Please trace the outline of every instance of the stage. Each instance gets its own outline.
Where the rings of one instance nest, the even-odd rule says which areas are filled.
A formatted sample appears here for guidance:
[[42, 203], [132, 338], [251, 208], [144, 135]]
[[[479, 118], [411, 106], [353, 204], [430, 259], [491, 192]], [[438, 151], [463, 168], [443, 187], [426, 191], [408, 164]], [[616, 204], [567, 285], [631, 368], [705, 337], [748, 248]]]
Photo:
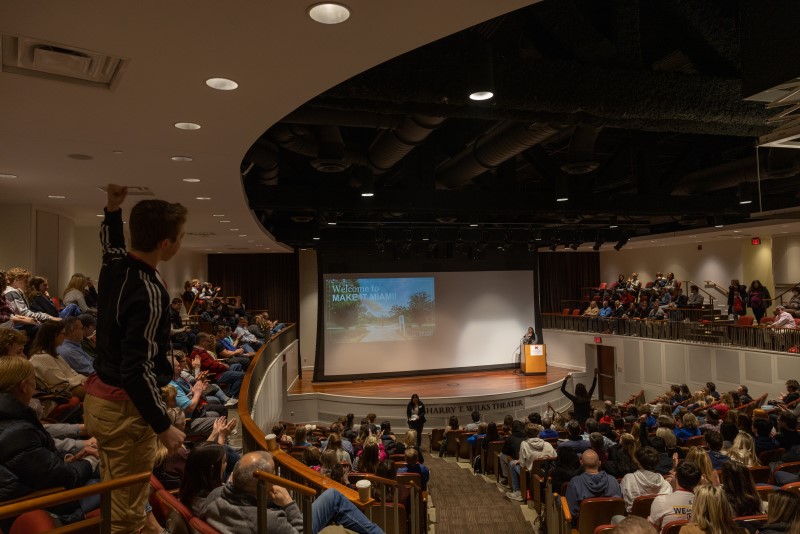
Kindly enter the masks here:
[[513, 393], [561, 382], [570, 370], [549, 365], [545, 375], [526, 376], [521, 374], [514, 374], [514, 369], [426, 375], [403, 378], [397, 377], [382, 379], [355, 380], [331, 382], [312, 382], [313, 370], [303, 370], [303, 376], [289, 390], [289, 395], [311, 393], [325, 393], [346, 396], [409, 399], [412, 393], [416, 393], [423, 399], [447, 397], [465, 397]]
[[[302, 377], [288, 388], [286, 400], [289, 420], [328, 423], [347, 413], [354, 413], [358, 419], [371, 412], [377, 413], [379, 420], [389, 420], [396, 428], [405, 428], [406, 406], [413, 392], [418, 394], [427, 408], [429, 426], [443, 426], [450, 415], [456, 415], [462, 425], [469, 422], [469, 414], [474, 410], [481, 412], [483, 419], [501, 421], [507, 413], [516, 418], [523, 418], [532, 412], [544, 412], [549, 401], [557, 411], [565, 408], [570, 402], [560, 393], [560, 384], [571, 369], [548, 365], [546, 375], [527, 376], [514, 373], [512, 369], [427, 375], [407, 377], [329, 382], [312, 382], [313, 370], [303, 370]], [[577, 372], [575, 378], [579, 381], [585, 381], [584, 372]]]

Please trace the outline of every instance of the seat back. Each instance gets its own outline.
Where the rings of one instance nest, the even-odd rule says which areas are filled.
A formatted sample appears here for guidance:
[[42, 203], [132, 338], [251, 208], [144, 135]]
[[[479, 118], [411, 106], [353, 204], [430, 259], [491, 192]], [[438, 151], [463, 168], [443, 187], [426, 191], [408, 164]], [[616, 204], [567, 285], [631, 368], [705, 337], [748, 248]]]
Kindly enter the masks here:
[[496, 476], [496, 480], [499, 481], [500, 475], [500, 470], [498, 461], [498, 457], [503, 448], [505, 441], [494, 441], [489, 443], [486, 453], [486, 458], [484, 458], [484, 473], [486, 473], [487, 467], [491, 466], [492, 471]]
[[768, 502], [770, 494], [774, 492], [774, 487], [771, 485], [759, 485], [761, 486], [756, 486], [756, 490], [759, 496], [763, 502]]
[[192, 530], [189, 524], [193, 516], [192, 512], [172, 494], [164, 490], [157, 492], [157, 499], [160, 503], [162, 507], [164, 507], [168, 510], [166, 522], [167, 529], [173, 534], [191, 534]]
[[596, 527], [594, 531], [594, 534], [610, 534], [614, 531], [615, 525], [609, 524], [605, 524], [607, 525], [601, 525]]
[[9, 531], [9, 534], [36, 534], [48, 532], [56, 527], [53, 517], [47, 512], [43, 510], [34, 510], [23, 514], [16, 518]]
[[572, 315], [575, 316], [579, 316], [580, 314], [580, 309], [577, 308], [572, 310]]
[[[422, 479], [420, 474], [416, 473], [397, 473], [397, 481], [401, 488], [399, 501], [405, 502], [405, 497], [408, 496], [408, 502], [411, 508], [407, 510], [408, 516], [409, 526], [415, 524], [419, 525], [419, 532], [426, 532], [426, 493], [422, 491]], [[410, 528], [409, 530], [413, 531], [416, 529]]]
[[472, 434], [475, 432], [470, 432], [459, 430], [457, 431], [450, 431], [447, 435], [447, 440], [446, 455], [458, 457], [459, 448], [460, 440], [461, 436], [468, 434]]
[[223, 534], [218, 531], [197, 517], [193, 517], [190, 522], [190, 526], [194, 532], [201, 534]]
[[607, 283], [605, 282], [603, 282], [599, 284], [598, 289], [601, 290], [601, 291], [606, 289], [607, 285]]
[[753, 515], [751, 516], [741, 516], [733, 518], [737, 522], [741, 522], [747, 524], [751, 526], [757, 526], [768, 519], [768, 515]]
[[593, 534], [595, 526], [605, 524], [611, 523], [611, 518], [616, 515], [625, 515], [625, 503], [622, 498], [612, 497], [598, 497], [594, 498], [584, 499], [581, 503], [577, 529], [579, 534]]
[[761, 452], [758, 456], [759, 463], [763, 466], [768, 466], [774, 462], [779, 462], [781, 458], [785, 453], [785, 449], [781, 448], [775, 449]]
[[701, 447], [705, 446], [705, 439], [703, 435], [691, 437], [686, 440], [684, 445], [687, 447]]
[[794, 482], [785, 485], [780, 488], [782, 490], [792, 492], [797, 494], [800, 495], [800, 482]]
[[569, 315], [570, 311], [570, 309], [568, 308], [563, 308], [562, 311], [562, 315]]
[[458, 460], [463, 458], [464, 459], [470, 460], [471, 456], [471, 446], [468, 440], [469, 437], [475, 435], [475, 432], [465, 432], [460, 433], [456, 438], [457, 442], [456, 449], [456, 459]]
[[677, 520], [666, 524], [662, 526], [661, 534], [679, 534], [680, 529], [685, 525], [689, 524], [691, 522], [687, 520]]
[[653, 501], [657, 495], [642, 495], [635, 498], [632, 504], [632, 508], [630, 514], [644, 518], [648, 518], [650, 514], [650, 511]]
[[763, 316], [759, 322], [759, 326], [760, 325], [768, 324], [774, 322], [775, 318], [774, 317], [764, 316], [764, 318]]
[[440, 447], [441, 441], [444, 435], [445, 429], [443, 428], [432, 428], [430, 435], [430, 448], [429, 452], [433, 453], [434, 451], [438, 451]]
[[[381, 528], [385, 534], [407, 534], [408, 530], [408, 515], [404, 504], [386, 503], [386, 514], [378, 511], [379, 509], [375, 508], [372, 513], [372, 521]], [[394, 517], [394, 509], [397, 508], [399, 517], [398, 526], [399, 527], [395, 528]]]
[[742, 326], [752, 326], [754, 322], [754, 317], [743, 315], [739, 316], [737, 321], [737, 325]]
[[769, 481], [771, 471], [768, 466], [750, 466], [749, 469], [755, 483], [757, 484], [761, 483], [766, 485]]

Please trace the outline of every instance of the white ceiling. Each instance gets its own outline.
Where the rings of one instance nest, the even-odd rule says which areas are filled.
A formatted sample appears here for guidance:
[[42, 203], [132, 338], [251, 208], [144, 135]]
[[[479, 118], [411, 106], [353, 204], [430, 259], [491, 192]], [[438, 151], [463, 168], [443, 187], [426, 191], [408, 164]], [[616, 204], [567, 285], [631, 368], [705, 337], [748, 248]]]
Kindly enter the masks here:
[[[406, 0], [402, 2], [346, 0], [353, 14], [345, 24], [327, 27], [313, 22], [305, 13], [314, 0], [242, 0], [235, 2], [172, 0], [139, 2], [3, 0], [0, 4], [0, 33], [31, 37], [127, 59], [125, 70], [113, 90], [108, 90], [0, 72], [0, 172], [18, 175], [17, 179], [0, 179], [0, 203], [29, 204], [69, 215], [79, 226], [97, 225], [106, 196], [97, 188], [111, 182], [150, 188], [157, 197], [184, 203], [191, 210], [187, 233], [214, 232], [214, 237], [187, 236], [183, 246], [199, 251], [273, 252], [283, 250], [260, 227], [247, 209], [238, 169], [243, 154], [261, 133], [297, 107], [341, 81], [404, 52], [506, 12], [534, 3], [530, 0], [483, 2], [452, 0]], [[209, 77], [228, 77], [240, 83], [237, 91], [214, 91], [204, 84]], [[179, 121], [197, 122], [203, 127], [196, 131], [181, 131], [172, 126]], [[192, 156], [191, 163], [170, 161], [174, 155]], [[68, 158], [68, 154], [86, 154], [94, 159], [81, 161]], [[182, 178], [199, 178], [200, 183], [184, 183]], [[64, 195], [64, 200], [48, 199], [47, 195]], [[212, 214], [224, 214], [223, 223]], [[200, 195], [213, 200], [195, 200]]]

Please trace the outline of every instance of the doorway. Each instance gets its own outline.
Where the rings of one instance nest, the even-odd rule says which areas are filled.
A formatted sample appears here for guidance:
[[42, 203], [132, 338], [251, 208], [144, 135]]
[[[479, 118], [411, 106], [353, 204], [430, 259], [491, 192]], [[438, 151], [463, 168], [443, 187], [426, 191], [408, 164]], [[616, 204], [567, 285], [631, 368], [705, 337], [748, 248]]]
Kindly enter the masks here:
[[615, 394], [615, 348], [609, 346], [597, 345], [598, 385], [598, 398], [602, 400], [609, 400], [616, 403]]

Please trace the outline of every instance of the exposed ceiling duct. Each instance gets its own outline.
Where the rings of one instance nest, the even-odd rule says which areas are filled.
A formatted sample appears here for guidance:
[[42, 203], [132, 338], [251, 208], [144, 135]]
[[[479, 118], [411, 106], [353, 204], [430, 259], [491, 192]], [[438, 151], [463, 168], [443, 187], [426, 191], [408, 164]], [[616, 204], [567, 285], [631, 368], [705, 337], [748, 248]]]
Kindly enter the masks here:
[[279, 173], [279, 155], [277, 146], [273, 143], [264, 139], [260, 139], [257, 143], [252, 146], [245, 155], [243, 159], [243, 163], [249, 163], [248, 169], [243, 172], [243, 175], [266, 185], [277, 185]]
[[[755, 156], [721, 164], [685, 175], [680, 184], [671, 193], [678, 195], [696, 194], [736, 187], [743, 182], [755, 182], [758, 178]], [[800, 174], [800, 154], [793, 150], [771, 149], [767, 151], [762, 151], [760, 180], [771, 180], [790, 177]]]
[[598, 168], [600, 164], [594, 154], [596, 141], [600, 131], [600, 129], [594, 127], [582, 125], [578, 125], [575, 129], [570, 140], [567, 161], [561, 168], [565, 173], [574, 175], [579, 174], [585, 174], [593, 171]]
[[516, 123], [510, 122], [501, 125], [475, 140], [469, 147], [440, 166], [437, 172], [437, 184], [451, 189], [456, 188], [469, 184], [472, 179], [486, 171], [495, 168], [509, 159], [559, 133], [561, 129], [545, 124]]
[[444, 122], [445, 117], [434, 117], [418, 114], [414, 114], [405, 118], [399, 128], [381, 132], [369, 148], [368, 160], [375, 173], [382, 173], [387, 171], [406, 156], [411, 150], [423, 141], [440, 125]]
[[326, 125], [320, 126], [316, 129], [316, 138], [318, 143], [317, 150], [317, 156], [310, 161], [311, 166], [321, 172], [332, 173], [341, 172], [350, 167], [351, 163], [346, 161], [345, 156], [345, 147], [339, 127]]

